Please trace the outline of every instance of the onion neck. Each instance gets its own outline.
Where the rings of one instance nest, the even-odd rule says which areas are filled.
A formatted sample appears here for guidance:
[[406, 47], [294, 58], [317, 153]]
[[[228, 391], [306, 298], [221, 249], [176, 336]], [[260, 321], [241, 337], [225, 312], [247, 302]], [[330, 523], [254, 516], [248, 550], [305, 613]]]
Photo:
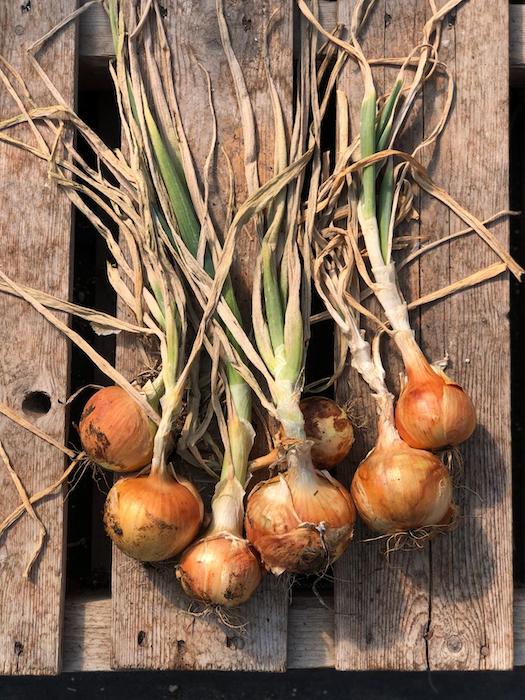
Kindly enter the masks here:
[[235, 475], [242, 486], [246, 483], [249, 455], [253, 446], [255, 432], [250, 422], [251, 412], [251, 389], [244, 381], [240, 382], [233, 381], [229, 384], [231, 399], [228, 408], [228, 422], [227, 426], [229, 443], [228, 448], [225, 452], [221, 474], [221, 480]]
[[431, 367], [417, 343], [412, 332], [413, 331], [401, 331], [394, 334], [394, 338], [397, 346], [401, 354], [409, 382], [419, 382], [429, 378], [434, 379], [437, 377], [436, 372]]
[[383, 449], [388, 450], [393, 444], [402, 442], [398, 432], [395, 426], [394, 401], [394, 396], [388, 392], [380, 395], [375, 395], [376, 404], [378, 416], [378, 434], [375, 449]]
[[243, 501], [245, 493], [243, 487], [235, 476], [231, 476], [223, 479], [217, 484], [211, 506], [212, 515], [210, 525], [206, 533], [206, 537], [220, 532], [226, 532], [242, 538], [244, 511]]
[[298, 392], [294, 389], [294, 383], [290, 380], [277, 378], [275, 384], [276, 412], [286, 438], [303, 442], [306, 440], [306, 436], [304, 424], [304, 418], [300, 408], [299, 401], [300, 397]]
[[168, 479], [172, 478], [172, 473], [170, 468], [167, 463], [167, 457], [172, 445], [173, 439], [172, 432], [174, 420], [181, 410], [182, 404], [183, 392], [180, 387], [176, 384], [169, 389], [162, 400], [162, 417], [157, 430], [154, 441], [154, 448], [151, 469], [151, 473]]
[[305, 491], [308, 490], [317, 490], [319, 487], [319, 477], [313, 465], [311, 454], [311, 443], [307, 441], [295, 445], [290, 448], [287, 453], [287, 465], [286, 480], [292, 492], [296, 489]]
[[407, 303], [403, 298], [397, 283], [397, 273], [395, 268], [395, 264], [392, 262], [386, 265], [379, 265], [371, 267], [375, 279], [376, 285], [374, 292], [382, 307], [394, 331], [406, 331], [411, 332]]

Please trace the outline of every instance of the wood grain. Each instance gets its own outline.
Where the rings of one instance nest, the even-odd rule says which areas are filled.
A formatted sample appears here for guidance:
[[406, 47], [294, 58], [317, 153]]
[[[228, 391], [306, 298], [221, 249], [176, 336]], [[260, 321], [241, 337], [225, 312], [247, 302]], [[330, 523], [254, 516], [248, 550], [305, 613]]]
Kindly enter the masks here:
[[[478, 410], [478, 427], [473, 437], [462, 448], [464, 467], [463, 488], [458, 492], [462, 512], [458, 530], [449, 538], [439, 538], [431, 546], [432, 576], [431, 615], [428, 639], [429, 667], [434, 670], [456, 669], [467, 670], [504, 669], [512, 667], [512, 521], [510, 424], [509, 291], [507, 278], [501, 278], [452, 298], [423, 313], [423, 341], [429, 357], [438, 358], [446, 351], [450, 354], [450, 374], [467, 388]], [[434, 160], [434, 176], [462, 204], [481, 218], [508, 205], [508, 41], [508, 4], [503, 0], [466, 3], [445, 28], [443, 59], [449, 64], [457, 81], [457, 98], [452, 117]], [[421, 260], [422, 293], [443, 283], [446, 268], [453, 281], [496, 260], [479, 240], [467, 239], [452, 243], [437, 257]], [[441, 208], [426, 220], [423, 230], [431, 236], [458, 230], [462, 223]], [[502, 223], [493, 229], [505, 246], [508, 242], [508, 223]], [[481, 37], [485, 37], [474, 54], [471, 47]]]
[[[113, 47], [111, 34], [106, 14], [101, 6], [95, 5], [84, 13], [80, 21], [80, 41], [79, 50], [81, 57], [97, 59], [113, 56]], [[511, 76], [522, 84], [525, 65], [525, 5], [514, 4], [509, 7], [510, 15], [510, 63], [512, 68], [516, 69]], [[319, 5], [320, 18], [324, 27], [331, 29], [334, 25], [333, 21], [337, 14], [337, 3], [330, 0], [320, 0]]]
[[[31, 518], [25, 518], [0, 541], [0, 674], [51, 674], [59, 672], [64, 578], [64, 520], [63, 493], [57, 493], [36, 508], [48, 531], [46, 544], [29, 580], [22, 579], [22, 574], [34, 551], [39, 534]], [[17, 281], [64, 298], [69, 296], [72, 214], [66, 198], [47, 177], [46, 167], [21, 151], [2, 146], [0, 152], [0, 269]], [[0, 398], [15, 410], [24, 413], [23, 400], [31, 392], [43, 392], [49, 397], [50, 407], [44, 405], [40, 412], [26, 406], [25, 416], [60, 442], [66, 440], [64, 400], [68, 392], [69, 351], [67, 342], [25, 302], [6, 295], [0, 295]], [[0, 3], [0, 54], [18, 68], [27, 81], [33, 95], [39, 101], [49, 101], [49, 94], [30, 67], [25, 48], [76, 8], [76, 0], [33, 1], [29, 11], [24, 11], [20, 2]], [[64, 468], [64, 455], [1, 417], [0, 436], [13, 464], [29, 493], [39, 490], [59, 477]], [[76, 35], [73, 27], [63, 33], [40, 58], [61, 93], [72, 103], [74, 98]], [[3, 465], [0, 471], [1, 519], [19, 504], [19, 498]], [[2, 118], [19, 111], [2, 84], [0, 91], [0, 114]], [[25, 128], [17, 134], [32, 143], [32, 137]]]
[[[188, 614], [189, 600], [183, 596], [175, 581], [173, 571], [161, 572], [143, 567], [115, 552], [113, 567], [113, 625], [112, 666], [116, 668], [165, 668], [247, 670], [284, 670], [286, 666], [287, 595], [286, 582], [266, 577], [255, 597], [238, 611], [240, 618], [249, 621], [245, 635], [226, 627], [213, 616], [197, 618]], [[198, 61], [209, 71], [213, 87], [213, 99], [219, 125], [219, 142], [232, 160], [238, 202], [245, 197], [241, 127], [233, 87], [220, 43], [214, 0], [181, 0], [170, 7], [166, 21], [173, 55], [177, 89], [183, 121], [198, 170], [202, 169], [210, 146], [211, 124], [205, 79]], [[225, 2], [225, 9], [233, 46], [244, 72], [256, 116], [260, 154], [260, 175], [264, 180], [272, 174], [273, 151], [272, 114], [264, 73], [262, 49], [263, 31], [273, 10], [280, 6], [281, 17], [273, 37], [270, 50], [272, 69], [288, 121], [291, 115], [292, 93], [292, 2], [260, 1], [243, 2]], [[240, 306], [246, 314], [248, 307], [250, 279], [256, 248], [255, 233], [248, 228], [239, 239], [233, 276], [238, 290]], [[223, 225], [228, 191], [224, 158], [216, 162], [212, 175], [210, 200], [212, 215], [219, 227]], [[129, 349], [120, 346], [118, 352], [119, 365], [134, 372], [137, 368]]]
[[[69, 673], [87, 671], [111, 671], [110, 662], [111, 632], [110, 633], [111, 601], [110, 597], [90, 596], [78, 596], [65, 599], [64, 650], [63, 671]], [[288, 669], [333, 668], [335, 663], [334, 624], [334, 615], [329, 598], [326, 602], [329, 607], [322, 607], [317, 600], [310, 596], [301, 597], [296, 596], [289, 609], [288, 622]], [[525, 666], [525, 590], [516, 589], [514, 603], [514, 667]]]
[[[335, 568], [335, 613], [336, 667], [345, 670], [421, 670], [426, 668], [426, 650], [425, 635], [428, 623], [429, 599], [429, 575], [428, 552], [396, 553], [388, 563], [384, 555], [385, 542], [363, 542], [373, 536], [361, 523], [357, 529], [354, 543]], [[426, 2], [417, 0], [401, 3], [382, 0], [376, 4], [363, 35], [363, 48], [366, 56], [403, 55], [419, 42], [424, 23]], [[368, 389], [350, 369], [337, 388], [339, 399], [352, 401], [368, 418], [366, 427], [361, 432], [351, 454], [351, 463], [342, 470], [341, 478], [349, 484], [356, 467], [374, 443], [376, 432], [373, 416], [375, 412]], [[352, 133], [359, 130], [359, 112], [362, 96], [362, 81], [355, 65], [349, 64], [340, 82], [350, 100]], [[387, 370], [387, 380], [392, 390], [397, 390], [397, 377], [401, 367], [395, 351], [385, 343], [383, 355]], [[422, 132], [421, 114], [418, 108], [410, 126], [410, 132], [402, 145], [409, 150], [413, 141], [418, 140]], [[389, 88], [395, 77], [395, 71], [380, 68], [374, 72], [378, 91]], [[339, 0], [339, 19], [348, 27], [354, 2]], [[417, 271], [403, 277], [403, 289], [410, 299], [413, 291], [418, 289]]]

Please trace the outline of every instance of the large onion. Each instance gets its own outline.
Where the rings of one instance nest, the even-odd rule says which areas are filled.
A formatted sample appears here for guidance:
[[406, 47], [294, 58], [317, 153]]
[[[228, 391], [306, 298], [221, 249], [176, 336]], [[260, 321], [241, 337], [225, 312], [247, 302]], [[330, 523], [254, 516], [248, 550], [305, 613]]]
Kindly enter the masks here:
[[152, 458], [156, 426], [144, 413], [138, 403], [124, 390], [116, 385], [98, 390], [87, 402], [82, 413], [79, 425], [79, 433], [83, 449], [92, 460], [107, 469], [118, 472], [130, 472], [135, 471], [149, 464]]
[[246, 534], [259, 553], [266, 567], [277, 575], [286, 571], [292, 573], [313, 573], [322, 571], [342, 554], [352, 539], [355, 520], [355, 508], [347, 490], [326, 472], [317, 472], [312, 465], [309, 444], [298, 443], [288, 451], [288, 468], [287, 472], [257, 485], [248, 497], [245, 522]]
[[124, 478], [117, 481], [111, 489], [106, 500], [104, 515], [104, 522], [107, 533], [118, 547], [130, 557], [146, 562], [161, 561], [175, 556], [188, 546], [198, 533], [202, 523], [204, 511], [202, 500], [195, 488], [189, 481], [173, 476], [169, 472], [153, 471], [148, 475]]
[[397, 404], [395, 417], [397, 428], [401, 437], [412, 447], [434, 450], [457, 445], [469, 438], [476, 426], [476, 418], [475, 409], [470, 398], [459, 384], [454, 382], [442, 371], [430, 365], [411, 336], [406, 334], [397, 334], [397, 341], [402, 353], [407, 375], [407, 381], [401, 393]]
[[351, 493], [360, 516], [373, 531], [383, 534], [390, 535], [424, 529], [430, 532], [436, 528], [448, 526], [454, 518], [455, 510], [452, 500], [452, 480], [448, 471], [436, 455], [426, 451], [412, 448], [402, 440], [394, 427], [390, 413], [380, 415], [378, 440], [375, 447], [359, 465], [352, 482]]

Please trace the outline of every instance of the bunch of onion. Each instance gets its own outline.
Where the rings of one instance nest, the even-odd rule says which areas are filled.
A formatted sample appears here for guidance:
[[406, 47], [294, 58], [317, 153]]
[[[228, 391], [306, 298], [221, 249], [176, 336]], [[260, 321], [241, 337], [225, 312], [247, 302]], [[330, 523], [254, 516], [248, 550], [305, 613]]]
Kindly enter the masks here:
[[[437, 456], [428, 451], [413, 448], [402, 439], [394, 424], [393, 397], [386, 385], [377, 341], [374, 354], [359, 325], [356, 309], [372, 317], [371, 312], [360, 305], [360, 292], [356, 266], [357, 255], [358, 223], [355, 209], [356, 197], [354, 191], [355, 180], [339, 180], [327, 178], [320, 187], [316, 204], [316, 230], [312, 239], [312, 277], [328, 312], [339, 329], [336, 350], [340, 350], [337, 367], [345, 367], [348, 350], [351, 357], [351, 364], [367, 384], [376, 402], [378, 414], [378, 434], [376, 444], [359, 466], [352, 481], [351, 492], [355, 506], [365, 523], [381, 536], [396, 538], [396, 544], [421, 540], [450, 527], [454, 519], [455, 509], [452, 498], [452, 481], [448, 471]], [[349, 143], [348, 105], [343, 94], [337, 93], [337, 122], [335, 161], [335, 172], [344, 171], [350, 154], [357, 148], [355, 143]], [[344, 190], [348, 183], [349, 214], [346, 228], [338, 228], [334, 223]], [[378, 130], [387, 122], [390, 106], [386, 103], [378, 124]], [[327, 84], [336, 83], [333, 75]]]
[[[228, 272], [229, 263], [222, 261], [222, 243], [217, 235], [201, 195], [192, 159], [182, 157], [180, 144], [187, 148], [184, 131], [176, 110], [166, 109], [161, 90], [169, 94], [175, 81], [168, 60], [160, 73], [156, 67], [153, 46], [161, 45], [169, 52], [162, 23], [142, 23], [141, 42], [123, 41], [124, 34], [132, 35], [135, 27], [126, 25], [132, 14], [126, 13], [119, 0], [110, 0], [108, 7], [117, 53], [118, 82], [127, 120], [136, 122], [141, 142], [147, 146], [142, 149], [141, 160], [156, 191], [157, 220], [163, 223], [164, 242], [171, 256], [185, 274], [187, 284], [209, 324], [206, 334], [206, 347], [212, 350], [221, 342], [243, 355], [239, 345], [227, 330], [228, 322], [213, 314], [215, 305], [226, 308], [241, 329], [242, 320]], [[211, 382], [212, 404], [219, 415], [226, 450], [221, 475], [212, 503], [211, 523], [203, 536], [184, 552], [177, 568], [177, 575], [185, 592], [192, 597], [207, 604], [231, 607], [243, 603], [252, 595], [261, 578], [260, 562], [249, 543], [243, 538], [244, 494], [248, 457], [255, 436], [251, 422], [251, 390], [242, 376], [237, 372], [229, 358], [222, 358], [224, 384], [227, 392], [228, 419], [225, 426], [216, 395], [217, 385]], [[144, 82], [157, 86], [152, 92], [153, 103], [149, 105], [142, 88], [141, 70], [145, 70]], [[145, 51], [146, 61], [135, 61], [134, 70], [129, 67], [141, 50]], [[199, 331], [207, 327], [201, 319]]]
[[[342, 554], [352, 539], [355, 519], [355, 510], [349, 492], [327, 472], [316, 470], [312, 459], [312, 441], [307, 438], [300, 400], [306, 355], [306, 339], [309, 335], [310, 287], [307, 266], [302, 267], [299, 240], [308, 241], [313, 223], [311, 217], [301, 229], [298, 223], [304, 172], [303, 167], [293, 185], [280, 191], [266, 214], [266, 226], [255, 271], [252, 299], [252, 320], [259, 357], [270, 388], [272, 404], [264, 403], [279, 422], [286, 460], [286, 471], [256, 485], [247, 498], [245, 525], [247, 537], [258, 551], [265, 566], [276, 575], [286, 572], [303, 574], [321, 572]], [[288, 153], [284, 120], [267, 61], [267, 73], [274, 111], [275, 127], [275, 149], [274, 170], [277, 177], [294, 163], [304, 163], [311, 157], [318, 158], [318, 127], [314, 126], [309, 138], [304, 126], [315, 77], [308, 73], [316, 45], [315, 40], [303, 42], [304, 55], [301, 64], [301, 85], [293, 139]], [[315, 191], [318, 176], [315, 168], [310, 184], [311, 192]]]
[[[428, 362], [416, 343], [410, 324], [407, 305], [400, 292], [395, 264], [392, 259], [392, 245], [395, 208], [393, 204], [394, 178], [392, 157], [385, 162], [378, 190], [379, 198], [379, 215], [376, 202], [376, 167], [374, 163], [363, 168], [361, 179], [362, 188], [357, 213], [374, 280], [373, 289], [394, 332], [394, 339], [402, 355], [407, 375], [407, 380], [398, 402], [396, 413], [396, 424], [403, 439], [413, 447], [435, 450], [457, 445], [469, 438], [476, 426], [475, 409], [468, 395], [442, 371], [434, 369]], [[398, 79], [389, 99], [378, 116], [376, 104], [377, 98], [370, 67], [365, 61], [361, 61], [365, 85], [365, 93], [362, 105], [360, 138], [361, 157], [365, 158], [392, 145], [397, 130], [391, 128], [402, 85], [402, 77]], [[360, 50], [354, 36], [355, 47]]]

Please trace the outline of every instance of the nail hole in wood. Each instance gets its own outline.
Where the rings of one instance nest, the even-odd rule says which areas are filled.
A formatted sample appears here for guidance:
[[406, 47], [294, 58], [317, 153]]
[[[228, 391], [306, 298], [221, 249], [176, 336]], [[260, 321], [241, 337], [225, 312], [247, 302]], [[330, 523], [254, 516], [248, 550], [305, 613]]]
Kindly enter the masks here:
[[51, 401], [50, 397], [46, 392], [40, 391], [35, 391], [27, 393], [22, 402], [22, 409], [25, 414], [32, 415], [44, 415], [48, 413], [51, 408]]

